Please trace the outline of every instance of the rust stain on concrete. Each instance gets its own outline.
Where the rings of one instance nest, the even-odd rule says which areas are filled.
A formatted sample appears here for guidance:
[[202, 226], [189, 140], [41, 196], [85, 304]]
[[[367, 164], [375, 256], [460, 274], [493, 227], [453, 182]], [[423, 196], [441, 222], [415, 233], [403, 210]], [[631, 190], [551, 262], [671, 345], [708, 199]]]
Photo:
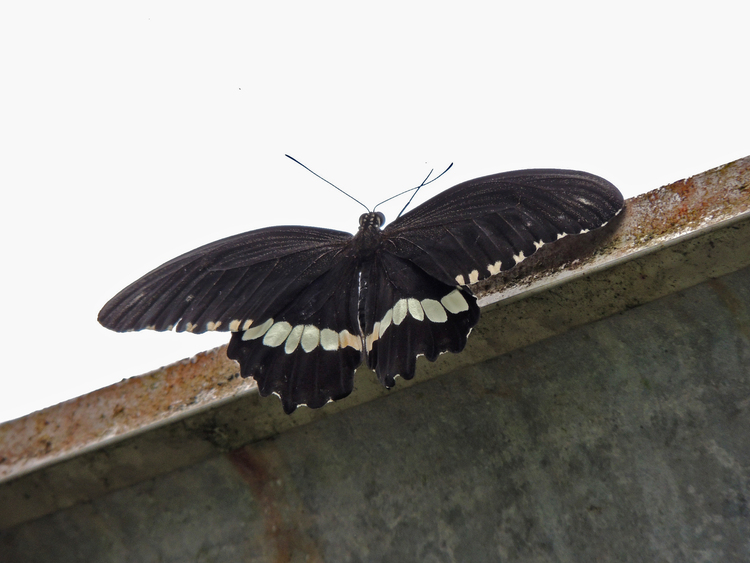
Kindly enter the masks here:
[[750, 312], [745, 301], [728, 287], [720, 279], [711, 279], [708, 283], [731, 316], [739, 333], [742, 334], [750, 343]]
[[312, 524], [302, 509], [298, 499], [289, 500], [290, 492], [286, 488], [292, 479], [283, 479], [286, 473], [275, 451], [268, 448], [257, 450], [250, 447], [245, 447], [228, 453], [227, 457], [245, 482], [260, 506], [265, 526], [265, 537], [269, 560], [278, 563], [288, 563], [302, 555], [305, 561], [314, 562], [322, 562], [323, 560], [315, 543], [310, 535], [304, 532]]
[[225, 347], [220, 347], [146, 374], [130, 378], [93, 392], [33, 413], [21, 418], [0, 424], [0, 481], [10, 476], [26, 472], [41, 464], [64, 458], [67, 454], [127, 436], [175, 418], [255, 388], [254, 381], [240, 379], [237, 363], [226, 358]]

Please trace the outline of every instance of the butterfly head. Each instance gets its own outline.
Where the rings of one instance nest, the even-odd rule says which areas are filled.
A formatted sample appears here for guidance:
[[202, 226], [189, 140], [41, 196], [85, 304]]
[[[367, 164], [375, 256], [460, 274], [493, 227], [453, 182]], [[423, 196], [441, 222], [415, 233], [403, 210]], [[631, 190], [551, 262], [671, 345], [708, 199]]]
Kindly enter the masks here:
[[379, 212], [368, 212], [360, 216], [359, 221], [360, 230], [371, 228], [375, 228], [379, 230], [385, 222], [385, 217], [383, 213]]

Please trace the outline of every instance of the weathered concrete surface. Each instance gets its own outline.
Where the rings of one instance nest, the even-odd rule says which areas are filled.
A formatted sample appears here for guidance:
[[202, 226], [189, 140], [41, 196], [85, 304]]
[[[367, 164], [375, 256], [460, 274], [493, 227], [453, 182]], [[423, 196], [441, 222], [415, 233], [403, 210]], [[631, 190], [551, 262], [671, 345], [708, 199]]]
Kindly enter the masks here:
[[0, 561], [225, 561], [524, 561], [533, 562], [750, 561], [750, 267], [730, 274], [479, 364], [220, 456], [1, 532]]

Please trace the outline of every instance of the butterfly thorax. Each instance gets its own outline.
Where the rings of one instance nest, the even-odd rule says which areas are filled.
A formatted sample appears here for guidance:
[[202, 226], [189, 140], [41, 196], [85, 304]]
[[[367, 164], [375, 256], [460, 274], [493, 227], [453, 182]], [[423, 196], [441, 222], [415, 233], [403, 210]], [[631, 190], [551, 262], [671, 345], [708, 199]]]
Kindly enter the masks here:
[[360, 227], [355, 237], [355, 244], [361, 254], [360, 257], [366, 258], [372, 255], [376, 250], [380, 244], [381, 237], [380, 232], [380, 227], [385, 221], [385, 215], [379, 212], [370, 212], [360, 216], [359, 221]]

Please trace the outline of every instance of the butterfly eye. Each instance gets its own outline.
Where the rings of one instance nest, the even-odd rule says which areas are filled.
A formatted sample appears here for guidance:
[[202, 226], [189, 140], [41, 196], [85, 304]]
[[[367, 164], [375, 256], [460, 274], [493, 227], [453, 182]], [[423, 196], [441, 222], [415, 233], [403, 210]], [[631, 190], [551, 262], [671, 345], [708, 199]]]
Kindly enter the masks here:
[[372, 226], [380, 228], [385, 221], [385, 215], [380, 212], [362, 214], [359, 219], [359, 224], [360, 228], [367, 226]]

